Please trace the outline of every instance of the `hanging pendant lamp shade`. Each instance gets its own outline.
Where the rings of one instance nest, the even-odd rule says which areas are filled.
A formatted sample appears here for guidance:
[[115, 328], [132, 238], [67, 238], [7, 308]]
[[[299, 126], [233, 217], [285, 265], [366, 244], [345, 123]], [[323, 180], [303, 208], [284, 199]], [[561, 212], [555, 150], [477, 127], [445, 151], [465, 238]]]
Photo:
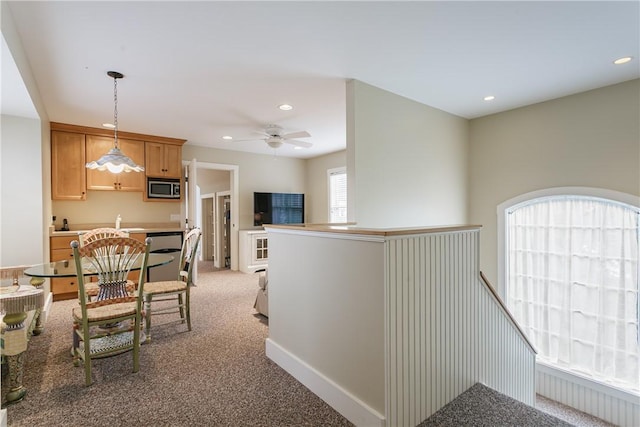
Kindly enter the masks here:
[[114, 71], [110, 71], [106, 74], [114, 79], [114, 147], [109, 152], [102, 156], [97, 160], [87, 163], [85, 168], [103, 171], [107, 170], [115, 174], [123, 172], [140, 172], [144, 171], [144, 167], [138, 165], [121, 151], [118, 146], [117, 95], [117, 79], [125, 77], [121, 73]]
[[123, 153], [119, 148], [115, 147], [109, 150], [109, 152], [102, 156], [97, 160], [87, 163], [85, 168], [103, 171], [107, 170], [113, 173], [130, 172], [140, 172], [145, 171], [143, 167], [137, 164]]

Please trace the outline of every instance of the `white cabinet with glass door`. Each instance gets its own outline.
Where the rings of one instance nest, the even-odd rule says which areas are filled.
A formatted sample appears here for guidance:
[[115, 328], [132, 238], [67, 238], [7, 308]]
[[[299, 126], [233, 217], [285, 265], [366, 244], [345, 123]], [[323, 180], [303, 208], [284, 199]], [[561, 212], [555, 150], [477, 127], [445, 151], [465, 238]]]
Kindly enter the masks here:
[[268, 264], [268, 245], [267, 232], [263, 230], [241, 230], [239, 242], [240, 248], [240, 256], [241, 260], [240, 267], [241, 272], [252, 273], [259, 269], [266, 268]]

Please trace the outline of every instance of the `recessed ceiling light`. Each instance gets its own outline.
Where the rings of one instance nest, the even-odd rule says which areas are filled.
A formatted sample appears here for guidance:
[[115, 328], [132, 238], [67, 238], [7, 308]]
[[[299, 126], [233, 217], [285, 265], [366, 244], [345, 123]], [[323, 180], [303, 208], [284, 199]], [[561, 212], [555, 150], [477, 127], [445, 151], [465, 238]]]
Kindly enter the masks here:
[[283, 105], [279, 105], [278, 108], [284, 111], [288, 111], [293, 109], [293, 106], [292, 106], [288, 104], [281, 104]]
[[116, 126], [110, 123], [103, 123], [102, 126], [106, 128], [114, 129], [115, 127]]
[[226, 135], [222, 137], [222, 139], [227, 140], [232, 140], [233, 138], [232, 136]]
[[294, 148], [295, 150], [299, 150], [303, 148], [304, 147], [296, 146]]
[[495, 99], [495, 96], [491, 95], [487, 96], [486, 95], [483, 99], [486, 101], [491, 101]]
[[632, 59], [631, 55], [626, 57], [623, 57], [619, 58], [612, 62], [616, 65], [619, 65], [627, 63], [631, 61]]

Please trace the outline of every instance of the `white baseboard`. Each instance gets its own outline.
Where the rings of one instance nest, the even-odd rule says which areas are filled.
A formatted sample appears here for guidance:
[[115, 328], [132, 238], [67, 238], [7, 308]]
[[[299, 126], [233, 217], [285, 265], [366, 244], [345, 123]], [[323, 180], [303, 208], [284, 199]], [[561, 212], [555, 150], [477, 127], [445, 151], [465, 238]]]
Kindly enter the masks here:
[[266, 341], [266, 355], [305, 386], [356, 426], [369, 427], [382, 427], [386, 425], [385, 417], [345, 390], [337, 384], [273, 341], [269, 337]]

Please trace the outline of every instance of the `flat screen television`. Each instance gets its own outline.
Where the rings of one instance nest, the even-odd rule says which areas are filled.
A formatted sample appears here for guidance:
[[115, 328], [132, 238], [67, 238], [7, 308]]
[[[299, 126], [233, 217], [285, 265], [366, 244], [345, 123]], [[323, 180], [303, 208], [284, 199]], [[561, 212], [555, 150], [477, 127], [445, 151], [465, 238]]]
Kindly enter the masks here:
[[276, 193], [254, 192], [254, 225], [259, 226], [266, 224], [299, 224], [304, 223], [304, 194], [296, 193]]

